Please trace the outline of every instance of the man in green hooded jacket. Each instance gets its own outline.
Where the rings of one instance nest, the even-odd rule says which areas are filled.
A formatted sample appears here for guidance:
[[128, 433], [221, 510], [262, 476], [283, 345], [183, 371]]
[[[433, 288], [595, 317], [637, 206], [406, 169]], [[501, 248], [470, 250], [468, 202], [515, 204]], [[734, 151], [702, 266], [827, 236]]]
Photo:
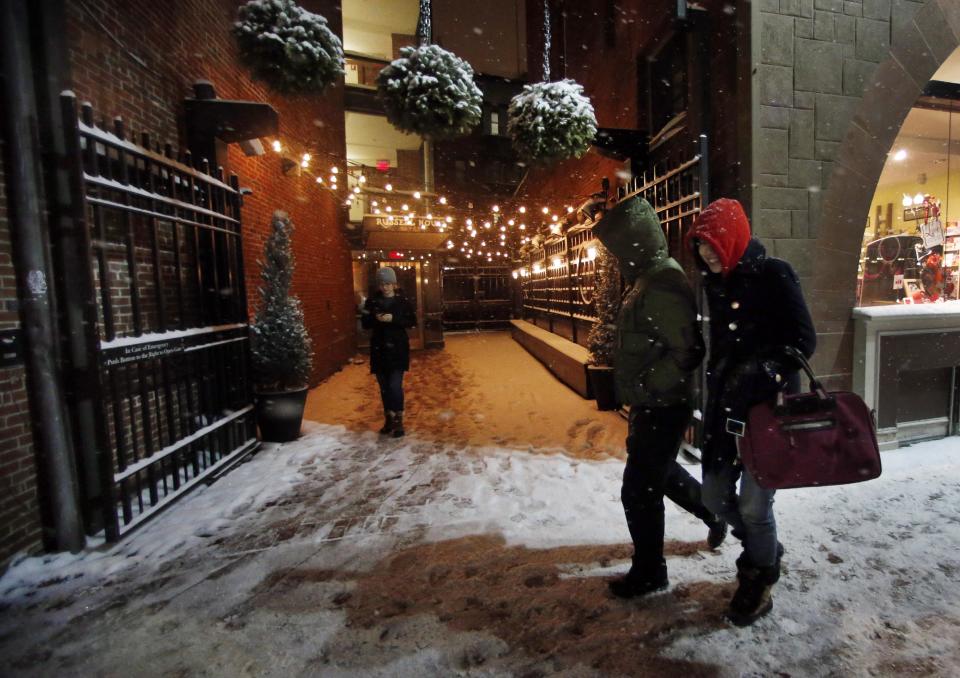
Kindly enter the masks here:
[[709, 527], [708, 544], [714, 549], [725, 539], [726, 525], [701, 504], [700, 484], [676, 462], [676, 455], [692, 416], [696, 392], [696, 371], [705, 353], [698, 320], [695, 295], [680, 265], [668, 253], [668, 243], [655, 212], [647, 201], [633, 196], [608, 210], [592, 232], [616, 257], [627, 286], [619, 313], [614, 358], [614, 376], [619, 402], [630, 406], [626, 464], [620, 496], [634, 547], [631, 569], [624, 578], [609, 582], [611, 591], [619, 597], [634, 597], [665, 588], [668, 584], [666, 563], [663, 554], [664, 530], [664, 495], [702, 520]]

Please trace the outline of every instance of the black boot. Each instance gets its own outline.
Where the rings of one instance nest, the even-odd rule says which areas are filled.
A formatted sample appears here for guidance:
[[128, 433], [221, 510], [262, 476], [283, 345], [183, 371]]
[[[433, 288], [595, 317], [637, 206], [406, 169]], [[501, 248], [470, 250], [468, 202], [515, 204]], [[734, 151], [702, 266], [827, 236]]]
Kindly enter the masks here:
[[395, 416], [392, 411], [384, 410], [384, 419], [385, 419], [383, 427], [379, 430], [379, 434], [383, 435], [387, 435], [391, 433], [394, 429], [394, 424]]
[[669, 584], [666, 565], [664, 564], [656, 568], [644, 570], [635, 566], [623, 577], [609, 582], [608, 586], [611, 593], [615, 596], [621, 598], [632, 598], [641, 596], [667, 588]]
[[727, 532], [727, 526], [726, 522], [717, 517], [713, 523], [707, 523], [708, 529], [707, 544], [710, 550], [716, 550], [724, 542]]
[[394, 424], [392, 432], [392, 437], [396, 438], [403, 437], [405, 433], [403, 422], [403, 411], [398, 411], [394, 413]]
[[773, 606], [772, 587], [780, 578], [779, 558], [775, 565], [767, 567], [755, 567], [743, 553], [737, 561], [739, 586], [732, 599], [726, 616], [734, 624], [738, 626], [745, 626], [750, 625], [771, 611]]

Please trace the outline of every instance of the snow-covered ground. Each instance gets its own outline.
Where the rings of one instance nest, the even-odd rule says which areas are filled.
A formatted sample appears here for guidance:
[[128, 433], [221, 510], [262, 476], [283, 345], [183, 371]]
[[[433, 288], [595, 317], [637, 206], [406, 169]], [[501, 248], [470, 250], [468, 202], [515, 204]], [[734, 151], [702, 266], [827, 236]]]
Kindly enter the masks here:
[[638, 601], [617, 601], [606, 593], [606, 579], [627, 569], [630, 549], [619, 501], [621, 459], [514, 446], [458, 444], [412, 425], [407, 439], [383, 441], [370, 431], [312, 422], [297, 443], [267, 447], [221, 480], [192, 494], [116, 546], [101, 545], [81, 554], [22, 558], [0, 578], [0, 675], [545, 676], [960, 675], [960, 438], [924, 443], [885, 454], [883, 476], [861, 485], [780, 492], [776, 511], [787, 552], [772, 614], [749, 629], [732, 628], [721, 617], [732, 590], [737, 544], [729, 540], [717, 553], [706, 550], [702, 524], [667, 504], [669, 591]]

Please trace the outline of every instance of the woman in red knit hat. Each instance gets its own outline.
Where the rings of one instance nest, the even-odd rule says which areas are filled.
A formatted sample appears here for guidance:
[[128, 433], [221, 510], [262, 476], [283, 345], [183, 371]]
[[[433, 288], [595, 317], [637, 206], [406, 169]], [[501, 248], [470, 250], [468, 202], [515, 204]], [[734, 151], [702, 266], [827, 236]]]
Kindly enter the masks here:
[[752, 406], [776, 397], [777, 391], [794, 392], [800, 389], [799, 367], [782, 349], [791, 345], [810, 358], [816, 345], [816, 334], [795, 272], [787, 262], [768, 256], [761, 242], [751, 237], [750, 224], [739, 202], [721, 198], [704, 209], [685, 239], [701, 269], [709, 306], [710, 348], [707, 371], [707, 403], [704, 415], [703, 472], [703, 500], [708, 509], [725, 519], [744, 546], [737, 563], [739, 586], [731, 601], [727, 617], [737, 625], [749, 625], [772, 609], [771, 587], [778, 581], [783, 547], [779, 544], [773, 508], [774, 491], [761, 488], [738, 460], [737, 441]]

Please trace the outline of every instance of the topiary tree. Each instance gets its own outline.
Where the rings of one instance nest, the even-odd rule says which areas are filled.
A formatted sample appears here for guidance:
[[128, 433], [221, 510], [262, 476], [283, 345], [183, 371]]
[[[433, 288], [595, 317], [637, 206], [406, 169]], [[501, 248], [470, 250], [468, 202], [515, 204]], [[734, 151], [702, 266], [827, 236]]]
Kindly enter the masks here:
[[292, 224], [286, 213], [277, 210], [273, 215], [270, 234], [264, 246], [264, 255], [260, 263], [262, 284], [258, 289], [260, 303], [251, 332], [251, 347], [254, 379], [260, 391], [275, 391], [294, 390], [307, 386], [312, 363], [311, 341], [304, 324], [303, 314], [299, 299], [289, 293], [290, 285], [295, 263], [291, 248]]
[[596, 366], [612, 366], [616, 335], [616, 325], [620, 308], [621, 299], [618, 268], [616, 259], [602, 244], [597, 243], [597, 254], [595, 258], [595, 272], [594, 301], [597, 318], [592, 327], [588, 336], [588, 348], [591, 356], [590, 363]]

